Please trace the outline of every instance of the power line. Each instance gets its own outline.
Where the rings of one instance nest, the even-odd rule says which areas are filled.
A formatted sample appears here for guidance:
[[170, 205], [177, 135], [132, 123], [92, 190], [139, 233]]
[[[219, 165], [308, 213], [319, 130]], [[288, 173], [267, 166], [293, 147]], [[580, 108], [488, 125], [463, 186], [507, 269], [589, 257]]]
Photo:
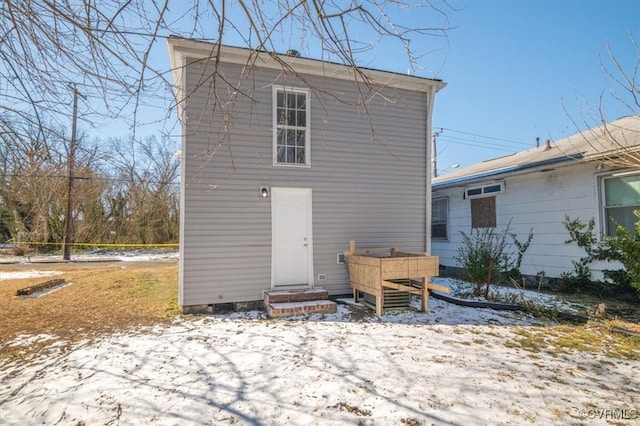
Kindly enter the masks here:
[[[141, 182], [159, 184], [179, 185], [179, 182], [150, 180], [146, 181], [141, 180], [137, 181], [133, 179], [127, 178], [112, 178], [92, 176], [87, 177], [85, 176], [73, 176], [73, 179], [78, 180], [98, 180], [116, 182], [130, 182], [134, 183]], [[65, 175], [53, 175], [31, 174], [0, 174], [0, 178], [11, 177], [22, 177], [45, 178], [61, 178], [66, 179], [69, 177]]]
[[[507, 144], [497, 144], [491, 141], [483, 141], [475, 139], [471, 139], [459, 137], [451, 136], [447, 136], [444, 138], [453, 142], [460, 141], [474, 143], [478, 146], [499, 146], [507, 148], [511, 148], [516, 150], [521, 151], [523, 147], [519, 145]], [[532, 149], [532, 146], [528, 147]]]
[[471, 143], [444, 137], [439, 140], [453, 144], [456, 144], [468, 146], [493, 150], [503, 151], [504, 152], [513, 153], [514, 151], [513, 149], [509, 149], [505, 147], [498, 145], [488, 145], [480, 143]]
[[476, 137], [480, 138], [487, 139], [504, 142], [508, 142], [517, 146], [525, 147], [529, 147], [533, 146], [529, 143], [507, 139], [490, 136], [482, 135], [470, 132], [463, 131], [446, 128], [442, 127], [442, 129], [446, 130], [449, 132], [458, 133]]

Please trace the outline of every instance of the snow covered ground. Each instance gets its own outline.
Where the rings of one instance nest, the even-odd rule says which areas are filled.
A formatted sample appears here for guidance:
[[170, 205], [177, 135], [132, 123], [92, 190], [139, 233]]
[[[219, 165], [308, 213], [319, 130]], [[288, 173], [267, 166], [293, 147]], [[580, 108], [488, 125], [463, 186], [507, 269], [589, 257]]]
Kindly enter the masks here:
[[[96, 251], [79, 254], [71, 254], [71, 262], [93, 262], [122, 261], [126, 262], [133, 261], [148, 261], [161, 260], [178, 259], [180, 254], [176, 251], [158, 252], [132, 251], [116, 252], [96, 250]], [[30, 263], [47, 263], [64, 262], [61, 255], [45, 255], [23, 256], [16, 256], [2, 255], [0, 258], [0, 264], [21, 263], [27, 264]]]
[[62, 272], [53, 270], [51, 271], [29, 270], [23, 271], [0, 271], [0, 281], [6, 280], [19, 279], [33, 278], [46, 277], [58, 275], [62, 275]]
[[[548, 325], [520, 313], [461, 307], [431, 298], [427, 314], [412, 311], [392, 312], [379, 319], [360, 306], [339, 303], [337, 314], [269, 321], [261, 311], [215, 316], [177, 318], [172, 325], [152, 327], [79, 344], [67, 351], [61, 344], [59, 354], [23, 364], [0, 364], [0, 417], [2, 424], [110, 424], [197, 425], [208, 424], [291, 425], [546, 424], [605, 424], [613, 418], [623, 418], [619, 424], [638, 424], [640, 379], [638, 362], [608, 358], [597, 352], [526, 351], [518, 345], [519, 330]], [[24, 336], [6, 344], [17, 345], [33, 343], [34, 336]]]

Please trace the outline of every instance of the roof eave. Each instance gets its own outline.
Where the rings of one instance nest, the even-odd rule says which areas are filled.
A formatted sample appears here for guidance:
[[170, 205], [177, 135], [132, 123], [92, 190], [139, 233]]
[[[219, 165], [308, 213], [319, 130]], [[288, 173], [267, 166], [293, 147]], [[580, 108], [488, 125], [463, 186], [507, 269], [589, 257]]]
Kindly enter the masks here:
[[513, 175], [533, 172], [537, 169], [546, 167], [550, 165], [555, 165], [562, 166], [571, 164], [580, 161], [583, 157], [583, 153], [576, 153], [569, 156], [564, 156], [527, 164], [507, 166], [499, 169], [491, 170], [439, 181], [432, 184], [432, 189], [441, 189], [469, 184], [469, 183], [489, 178], [501, 178]]
[[[179, 57], [195, 59], [209, 59], [215, 57], [219, 52], [225, 63], [234, 63], [242, 65], [247, 65], [252, 53], [256, 55], [251, 66], [282, 70], [284, 62], [298, 73], [354, 81], [354, 67], [320, 60], [298, 57], [217, 44], [179, 37], [170, 37], [167, 41], [169, 48], [169, 53], [174, 79], [176, 75], [176, 68], [180, 66]], [[407, 75], [386, 71], [370, 69], [361, 67], [360, 69], [373, 84], [421, 92], [439, 91], [447, 85], [442, 80]]]

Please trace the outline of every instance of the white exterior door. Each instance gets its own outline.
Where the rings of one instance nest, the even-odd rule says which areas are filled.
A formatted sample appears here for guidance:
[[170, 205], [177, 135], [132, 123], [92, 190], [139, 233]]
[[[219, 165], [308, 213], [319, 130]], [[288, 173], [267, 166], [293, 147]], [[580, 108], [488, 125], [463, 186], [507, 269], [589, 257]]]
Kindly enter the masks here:
[[272, 222], [272, 288], [313, 288], [312, 220], [312, 194], [311, 189], [301, 188], [271, 188]]

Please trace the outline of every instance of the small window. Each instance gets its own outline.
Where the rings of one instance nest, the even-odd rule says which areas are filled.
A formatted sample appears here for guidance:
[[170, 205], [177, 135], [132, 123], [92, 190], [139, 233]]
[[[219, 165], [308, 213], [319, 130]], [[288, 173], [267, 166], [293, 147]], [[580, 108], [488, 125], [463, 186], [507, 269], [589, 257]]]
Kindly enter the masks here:
[[297, 89], [274, 86], [273, 91], [273, 156], [275, 165], [302, 166], [310, 166], [309, 136], [309, 92], [305, 89]]
[[465, 189], [465, 198], [471, 198], [487, 196], [493, 195], [504, 192], [504, 182], [499, 182], [497, 183], [493, 183], [477, 187], [471, 187]]
[[448, 240], [448, 199], [446, 198], [438, 198], [432, 199], [432, 221], [431, 228], [432, 232], [431, 235], [432, 239], [441, 240]]
[[634, 210], [640, 210], [640, 175], [629, 175], [631, 176], [611, 177], [605, 178], [603, 184], [603, 204], [605, 222], [604, 229], [607, 235], [615, 235], [617, 226], [621, 225], [629, 230], [632, 234], [635, 233], [635, 224], [639, 219], [633, 214]]
[[471, 199], [471, 210], [472, 228], [496, 228], [496, 196], [491, 197], [487, 197]]
[[496, 184], [498, 185], [493, 185], [484, 187], [483, 189], [483, 193], [485, 194], [494, 193], [498, 193], [502, 192], [502, 185], [500, 184]]
[[474, 188], [476, 189], [471, 189], [467, 190], [467, 196], [481, 195], [482, 193], [482, 188]]

